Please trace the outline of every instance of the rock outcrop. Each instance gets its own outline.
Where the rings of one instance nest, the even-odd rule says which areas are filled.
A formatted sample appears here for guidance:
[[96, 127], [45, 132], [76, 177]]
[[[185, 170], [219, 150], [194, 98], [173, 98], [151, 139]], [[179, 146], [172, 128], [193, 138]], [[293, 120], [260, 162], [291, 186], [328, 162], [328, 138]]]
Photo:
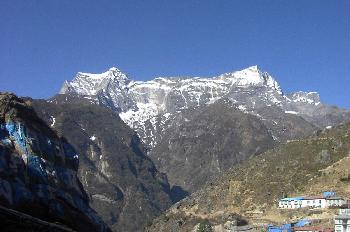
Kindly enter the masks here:
[[109, 231], [109, 229], [93, 209], [89, 205], [89, 199], [82, 185], [77, 176], [79, 165], [79, 156], [71, 144], [64, 138], [59, 136], [39, 118], [29, 104], [14, 95], [0, 93], [0, 203], [2, 205], [50, 222], [59, 222], [77, 231]]

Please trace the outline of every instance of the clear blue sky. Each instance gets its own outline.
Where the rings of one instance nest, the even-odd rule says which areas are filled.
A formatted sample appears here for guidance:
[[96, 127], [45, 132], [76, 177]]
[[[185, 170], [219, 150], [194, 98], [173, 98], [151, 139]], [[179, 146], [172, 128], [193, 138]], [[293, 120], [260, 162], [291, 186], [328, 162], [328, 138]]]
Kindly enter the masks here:
[[72, 79], [76, 71], [101, 72], [112, 66], [116, 66], [136, 80], [145, 80], [160, 76], [178, 75], [203, 76], [210, 76], [243, 68], [256, 64], [273, 75], [286, 93], [298, 90], [311, 91], [319, 91], [324, 102], [350, 108], [350, 0], [254, 0], [128, 0], [122, 1], [90, 0], [0, 0], [0, 91], [11, 91], [23, 96], [30, 96], [36, 98], [46, 98], [56, 94], [65, 79]]

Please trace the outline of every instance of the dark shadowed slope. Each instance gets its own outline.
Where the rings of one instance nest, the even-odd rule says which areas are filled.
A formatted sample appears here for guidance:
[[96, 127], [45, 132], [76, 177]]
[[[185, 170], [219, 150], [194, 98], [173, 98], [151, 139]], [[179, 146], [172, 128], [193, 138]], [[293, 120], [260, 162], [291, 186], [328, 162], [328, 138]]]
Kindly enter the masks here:
[[140, 231], [144, 226], [170, 206], [171, 202], [169, 195], [170, 189], [165, 175], [157, 171], [153, 163], [145, 154], [143, 146], [135, 132], [130, 129], [112, 110], [91, 103], [85, 99], [66, 95], [59, 95], [48, 102], [43, 100], [33, 100], [34, 107], [40, 116], [54, 128], [70, 140], [80, 155], [80, 166], [78, 175], [91, 200], [91, 205], [115, 231]]

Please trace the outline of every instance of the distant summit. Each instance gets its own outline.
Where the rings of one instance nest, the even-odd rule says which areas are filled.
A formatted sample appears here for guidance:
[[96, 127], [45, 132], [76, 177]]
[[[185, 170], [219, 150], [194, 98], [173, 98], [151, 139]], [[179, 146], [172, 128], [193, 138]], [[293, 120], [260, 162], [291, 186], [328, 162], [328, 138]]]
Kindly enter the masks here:
[[257, 86], [261, 85], [262, 86], [266, 86], [271, 88], [274, 89], [280, 93], [282, 93], [279, 84], [275, 81], [273, 77], [266, 72], [261, 71], [256, 64], [253, 66], [249, 67], [240, 71], [237, 71], [220, 75], [219, 78], [231, 78], [232, 80], [232, 85], [241, 86], [252, 86], [256, 85]]
[[110, 69], [105, 72], [100, 74], [86, 73], [82, 72], [78, 72], [75, 77], [71, 82], [65, 81], [59, 93], [76, 93], [82, 95], [96, 95], [99, 91], [104, 89], [108, 87], [112, 83], [116, 84], [118, 87], [122, 88], [126, 86], [130, 81], [126, 74], [122, 73], [119, 69], [115, 67], [111, 67]]

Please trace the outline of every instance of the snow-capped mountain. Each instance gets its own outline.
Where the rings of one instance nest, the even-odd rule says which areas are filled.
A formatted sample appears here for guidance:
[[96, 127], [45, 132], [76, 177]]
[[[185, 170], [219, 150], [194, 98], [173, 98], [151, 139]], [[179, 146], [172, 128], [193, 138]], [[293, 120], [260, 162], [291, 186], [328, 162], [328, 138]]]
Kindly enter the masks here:
[[81, 95], [97, 97], [98, 100], [117, 110], [122, 118], [131, 126], [135, 122], [145, 121], [160, 113], [173, 112], [178, 110], [212, 103], [229, 93], [232, 89], [239, 88], [265, 87], [281, 95], [282, 93], [278, 84], [269, 74], [261, 72], [255, 65], [241, 71], [223, 74], [217, 77], [210, 78], [170, 77], [166, 78], [160, 77], [150, 81], [135, 81], [131, 80], [123, 73], [118, 69], [114, 67], [101, 74], [92, 74], [79, 72], [71, 83], [66, 81], [60, 91], [60, 93], [75, 93]]
[[[304, 117], [308, 121], [322, 127], [339, 123], [349, 118], [350, 112], [322, 104], [318, 94], [314, 92], [299, 92], [288, 95], [284, 94], [277, 81], [269, 74], [260, 70], [257, 66], [252, 66], [240, 71], [225, 73], [211, 78], [189, 77], [159, 77], [149, 81], [135, 81], [131, 79], [117, 68], [112, 68], [102, 74], [78, 73], [72, 81], [66, 81], [62, 87], [59, 93], [74, 93], [104, 105], [118, 112], [123, 121], [136, 130], [144, 142], [152, 147], [156, 144], [155, 133], [160, 131], [156, 129], [156, 123], [166, 125], [167, 121], [183, 110], [211, 104], [220, 99], [228, 99], [230, 103], [235, 105], [242, 111], [262, 117], [259, 112], [267, 107], [277, 107], [287, 114], [293, 114]], [[164, 130], [164, 126], [160, 130]]]
[[243, 70], [219, 75], [211, 78], [189, 77], [159, 77], [149, 81], [134, 81], [117, 69], [113, 68], [101, 74], [78, 73], [76, 77], [70, 82], [65, 82], [60, 92], [66, 94], [80, 95], [92, 102], [106, 106], [119, 113], [120, 118], [134, 130], [148, 147], [147, 155], [154, 161], [158, 169], [162, 172], [166, 172], [171, 186], [171, 195], [173, 199], [180, 199], [199, 188], [211, 178], [253, 155], [258, 155], [279, 143], [301, 138], [311, 134], [319, 128], [333, 125], [350, 120], [350, 111], [344, 110], [321, 103], [319, 95], [313, 92], [299, 92], [285, 95], [278, 83], [269, 73], [261, 71], [256, 65]]

